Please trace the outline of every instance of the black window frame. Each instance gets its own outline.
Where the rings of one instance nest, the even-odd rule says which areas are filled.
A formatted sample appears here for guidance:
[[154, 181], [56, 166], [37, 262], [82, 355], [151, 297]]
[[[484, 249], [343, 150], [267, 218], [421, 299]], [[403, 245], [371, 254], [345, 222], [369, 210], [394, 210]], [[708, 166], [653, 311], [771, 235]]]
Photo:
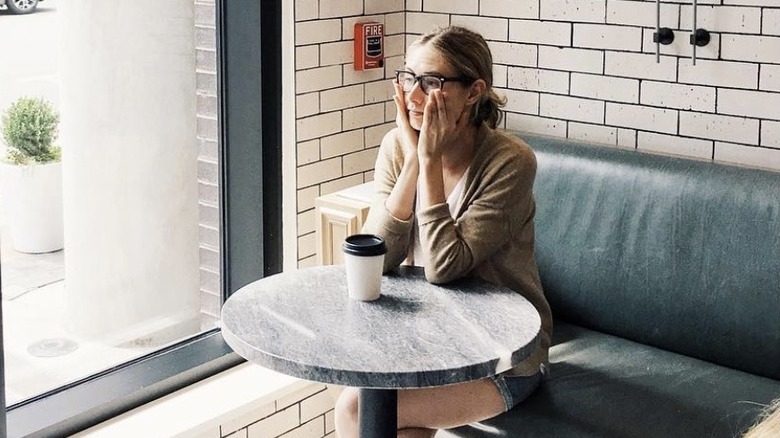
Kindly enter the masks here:
[[[282, 119], [281, 70], [281, 0], [215, 0], [216, 15], [220, 169], [221, 257], [222, 293], [224, 299], [244, 285], [259, 278], [282, 271], [282, 207], [281, 134]], [[160, 350], [6, 408], [4, 389], [0, 394], [0, 437], [47, 437], [71, 435], [244, 362], [224, 341], [219, 329], [212, 329]], [[0, 384], [5, 388], [4, 358], [0, 354]], [[2, 304], [0, 300], [0, 351], [2, 351]]]

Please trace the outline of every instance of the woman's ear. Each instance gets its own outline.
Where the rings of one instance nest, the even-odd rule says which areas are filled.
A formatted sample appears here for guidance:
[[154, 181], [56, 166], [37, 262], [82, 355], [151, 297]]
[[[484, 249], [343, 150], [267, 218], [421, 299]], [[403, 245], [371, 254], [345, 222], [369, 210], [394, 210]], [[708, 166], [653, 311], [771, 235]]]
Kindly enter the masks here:
[[483, 95], [487, 87], [486, 82], [482, 79], [477, 79], [469, 86], [467, 99], [466, 102], [467, 105], [473, 105], [481, 101]]

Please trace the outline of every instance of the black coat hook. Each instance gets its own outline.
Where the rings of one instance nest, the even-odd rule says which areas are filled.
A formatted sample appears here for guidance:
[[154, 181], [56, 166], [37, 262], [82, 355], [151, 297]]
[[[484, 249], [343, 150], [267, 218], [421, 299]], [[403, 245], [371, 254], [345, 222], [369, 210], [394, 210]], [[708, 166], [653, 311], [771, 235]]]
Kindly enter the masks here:
[[705, 46], [710, 42], [711, 38], [710, 33], [704, 29], [700, 28], [695, 30], [690, 36], [690, 44], [695, 45], [700, 47]]
[[661, 27], [658, 31], [653, 33], [653, 43], [659, 43], [663, 45], [667, 45], [671, 44], [674, 40], [674, 33], [672, 29], [667, 27]]

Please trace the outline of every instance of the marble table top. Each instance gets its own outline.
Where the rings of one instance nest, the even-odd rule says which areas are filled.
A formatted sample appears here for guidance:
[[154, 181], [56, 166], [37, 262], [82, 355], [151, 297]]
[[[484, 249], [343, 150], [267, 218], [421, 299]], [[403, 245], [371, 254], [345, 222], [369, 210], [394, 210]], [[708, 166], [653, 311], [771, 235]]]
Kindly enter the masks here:
[[267, 277], [241, 288], [226, 301], [222, 309], [222, 332], [225, 340], [237, 353], [250, 361], [282, 373], [308, 380], [365, 388], [414, 388], [445, 385], [479, 379], [505, 371], [529, 356], [538, 343], [541, 321], [533, 305], [516, 292], [475, 280], [464, 280], [441, 286], [427, 283], [420, 268], [402, 267], [382, 278], [382, 296], [376, 301], [364, 302], [348, 299], [346, 287], [346, 275], [343, 266], [325, 266], [291, 271]]

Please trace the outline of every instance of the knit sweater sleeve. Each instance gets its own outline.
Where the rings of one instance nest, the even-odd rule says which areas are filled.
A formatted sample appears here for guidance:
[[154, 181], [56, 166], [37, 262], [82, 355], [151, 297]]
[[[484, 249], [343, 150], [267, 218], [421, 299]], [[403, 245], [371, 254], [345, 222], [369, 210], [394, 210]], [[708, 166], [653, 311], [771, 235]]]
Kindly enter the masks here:
[[427, 255], [425, 270], [427, 279], [433, 283], [444, 283], [463, 277], [486, 260], [502, 250], [510, 240], [520, 238], [519, 233], [525, 223], [533, 218], [534, 206], [532, 190], [536, 169], [536, 160], [532, 151], [526, 147], [487, 144], [482, 147], [497, 147], [496, 152], [488, 154], [483, 163], [472, 163], [478, 167], [467, 181], [463, 202], [462, 213], [453, 220], [446, 204], [434, 205], [416, 212], [420, 227], [420, 243]]
[[408, 253], [412, 233], [413, 217], [405, 220], [394, 217], [388, 210], [385, 203], [397, 181], [403, 164], [402, 154], [397, 139], [397, 127], [385, 135], [381, 143], [375, 166], [374, 179], [374, 196], [362, 232], [379, 235], [385, 240], [388, 250], [384, 262], [384, 272], [396, 267], [402, 263]]

